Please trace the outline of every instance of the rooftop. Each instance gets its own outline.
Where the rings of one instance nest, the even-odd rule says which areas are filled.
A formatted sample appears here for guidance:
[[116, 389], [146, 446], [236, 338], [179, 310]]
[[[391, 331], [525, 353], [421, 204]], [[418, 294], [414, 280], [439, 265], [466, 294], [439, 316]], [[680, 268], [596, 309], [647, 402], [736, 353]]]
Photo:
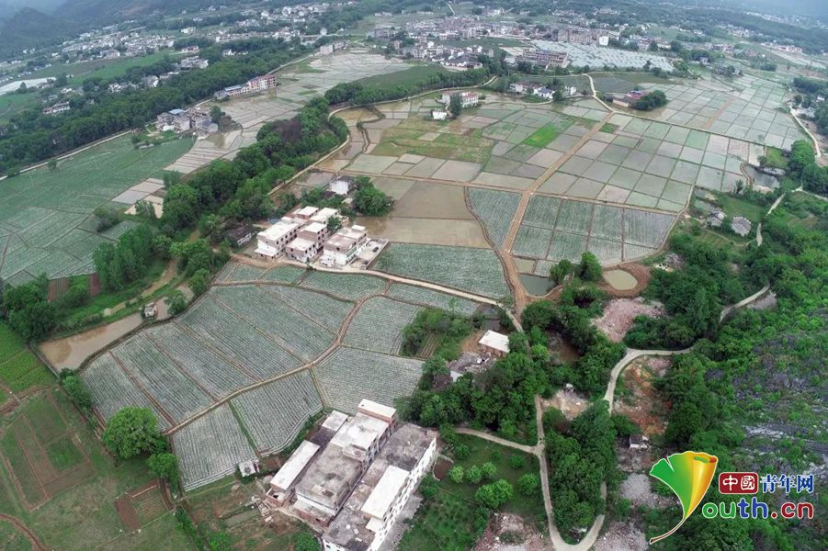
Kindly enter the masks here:
[[270, 482], [271, 486], [282, 490], [286, 490], [293, 485], [295, 481], [318, 451], [321, 448], [317, 445], [307, 441], [303, 441], [297, 449], [293, 452], [288, 460], [279, 470]]
[[292, 222], [287, 222], [280, 220], [265, 230], [258, 233], [258, 236], [268, 239], [276, 240], [299, 228], [299, 224]]
[[385, 471], [377, 484], [363, 505], [361, 511], [375, 518], [382, 518], [393, 503], [394, 499], [405, 484], [410, 472], [392, 465], [385, 470]]
[[508, 336], [489, 329], [479, 341], [479, 344], [505, 353], [509, 353], [509, 341]]

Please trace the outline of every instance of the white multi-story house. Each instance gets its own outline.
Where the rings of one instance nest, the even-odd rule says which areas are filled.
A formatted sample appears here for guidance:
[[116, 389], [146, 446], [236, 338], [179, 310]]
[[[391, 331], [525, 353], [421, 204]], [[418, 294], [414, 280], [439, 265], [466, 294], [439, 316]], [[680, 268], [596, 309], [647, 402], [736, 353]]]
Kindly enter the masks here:
[[257, 234], [257, 248], [254, 253], [257, 257], [269, 259], [273, 259], [281, 255], [288, 243], [292, 242], [296, 237], [301, 226], [298, 222], [280, 220], [265, 230]]
[[354, 225], [354, 226], [341, 228], [332, 236], [328, 239], [323, 248], [321, 263], [326, 266], [333, 267], [331, 266], [343, 267], [347, 265], [355, 258], [368, 242], [368, 237], [365, 227]]

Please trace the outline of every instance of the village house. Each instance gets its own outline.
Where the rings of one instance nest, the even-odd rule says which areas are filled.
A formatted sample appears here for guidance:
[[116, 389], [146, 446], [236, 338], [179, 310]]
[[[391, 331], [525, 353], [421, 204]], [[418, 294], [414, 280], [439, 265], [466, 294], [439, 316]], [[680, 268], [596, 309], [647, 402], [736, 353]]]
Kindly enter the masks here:
[[509, 352], [509, 341], [508, 336], [488, 329], [478, 343], [481, 349], [485, 352], [495, 357], [501, 358], [506, 356]]
[[254, 233], [252, 227], [245, 225], [228, 230], [225, 234], [225, 237], [233, 247], [242, 247], [252, 240]]
[[467, 91], [462, 92], [443, 92], [441, 98], [441, 102], [447, 105], [450, 103], [452, 96], [456, 94], [460, 96], [461, 106], [463, 108], [473, 107], [478, 105], [480, 96], [477, 92]]
[[287, 507], [292, 514], [323, 530], [322, 541], [325, 550], [353, 550], [368, 551], [379, 550], [417, 486], [432, 464], [437, 452], [437, 438], [433, 431], [408, 423], [398, 424], [396, 409], [367, 400], [359, 402], [356, 415], [350, 417], [335, 411], [328, 416], [311, 442], [303, 442], [271, 481], [264, 502], [273, 507]]
[[265, 230], [257, 234], [257, 247], [254, 253], [256, 257], [268, 259], [272, 260], [282, 254], [287, 244], [295, 239], [301, 224], [297, 222], [291, 221], [280, 220]]
[[328, 239], [323, 248], [323, 254], [320, 262], [326, 266], [333, 267], [331, 266], [343, 267], [347, 265], [355, 258], [368, 242], [368, 237], [365, 227], [357, 225], [341, 228]]
[[444, 110], [440, 109], [432, 109], [431, 112], [432, 120], [439, 121], [443, 121], [447, 120], [448, 116], [448, 112]]
[[266, 74], [268, 75], [258, 76], [251, 79], [244, 84], [227, 87], [215, 93], [214, 96], [217, 100], [222, 100], [236, 97], [252, 93], [263, 92], [277, 88], [277, 82], [275, 74]]
[[69, 111], [71, 108], [69, 102], [61, 102], [47, 107], [42, 110], [43, 114], [48, 115], [57, 115]]
[[296, 238], [289, 242], [286, 248], [286, 256], [300, 262], [307, 263], [313, 259], [321, 249], [329, 234], [326, 224], [318, 222], [310, 222], [298, 230]]
[[182, 69], [206, 69], [209, 65], [209, 61], [205, 59], [194, 56], [190, 57], [184, 58], [179, 62], [179, 67]]

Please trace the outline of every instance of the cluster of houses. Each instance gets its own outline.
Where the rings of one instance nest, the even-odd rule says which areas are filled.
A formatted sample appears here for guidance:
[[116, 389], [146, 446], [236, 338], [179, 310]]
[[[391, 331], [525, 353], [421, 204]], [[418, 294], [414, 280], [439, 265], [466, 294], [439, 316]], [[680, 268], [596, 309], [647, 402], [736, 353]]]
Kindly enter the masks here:
[[371, 551], [391, 548], [383, 544], [422, 479], [430, 469], [437, 455], [437, 435], [434, 431], [398, 421], [396, 409], [368, 400], [361, 400], [355, 415], [350, 417], [338, 411], [332, 412], [308, 440], [304, 440], [270, 481], [260, 508], [265, 515], [274, 509], [302, 519], [322, 534], [323, 550], [348, 550]]
[[275, 89], [277, 85], [277, 80], [275, 74], [267, 74], [262, 76], [258, 76], [251, 79], [244, 84], [228, 87], [220, 91], [216, 92], [214, 96], [218, 100], [223, 100], [245, 95], [267, 91]]
[[156, 122], [156, 129], [160, 132], [166, 132], [171, 131], [181, 134], [191, 131], [193, 131], [200, 136], [218, 132], [218, 128], [217, 124], [213, 122], [208, 113], [197, 108], [190, 108], [186, 110], [180, 109], [174, 109], [158, 115]]
[[[552, 100], [554, 97], [555, 90], [541, 84], [522, 81], [511, 83], [509, 87], [510, 92], [517, 94], [531, 96], [536, 96], [546, 100]], [[573, 86], [563, 87], [562, 92], [567, 96], [573, 96], [578, 93], [577, 88]]]
[[332, 54], [337, 51], [344, 50], [347, 46], [347, 41], [341, 40], [330, 42], [319, 47], [319, 53], [322, 55], [328, 55]]
[[631, 108], [642, 98], [648, 95], [651, 91], [635, 89], [625, 94], [614, 94], [611, 96], [613, 104], [626, 108]]
[[[360, 225], [347, 226], [348, 219], [335, 209], [307, 206], [295, 209], [266, 229], [257, 234], [257, 246], [254, 252], [254, 256], [262, 259], [273, 260], [283, 255], [289, 259], [304, 263], [310, 263], [318, 258], [322, 266], [342, 268], [350, 264], [370, 242], [366, 229]], [[329, 186], [329, 191], [338, 195], [347, 195], [353, 187], [353, 179], [349, 177], [340, 177], [333, 180]]]

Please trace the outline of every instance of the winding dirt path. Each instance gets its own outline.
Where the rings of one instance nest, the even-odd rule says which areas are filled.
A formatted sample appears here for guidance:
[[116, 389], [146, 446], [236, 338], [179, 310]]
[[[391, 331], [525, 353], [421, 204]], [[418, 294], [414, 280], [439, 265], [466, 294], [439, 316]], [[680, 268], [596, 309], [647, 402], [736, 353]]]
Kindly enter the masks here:
[[48, 549], [33, 532], [17, 519], [11, 516], [4, 514], [0, 514], [0, 519], [11, 523], [13, 526], [27, 537], [33, 546], [33, 550], [48, 550]]

